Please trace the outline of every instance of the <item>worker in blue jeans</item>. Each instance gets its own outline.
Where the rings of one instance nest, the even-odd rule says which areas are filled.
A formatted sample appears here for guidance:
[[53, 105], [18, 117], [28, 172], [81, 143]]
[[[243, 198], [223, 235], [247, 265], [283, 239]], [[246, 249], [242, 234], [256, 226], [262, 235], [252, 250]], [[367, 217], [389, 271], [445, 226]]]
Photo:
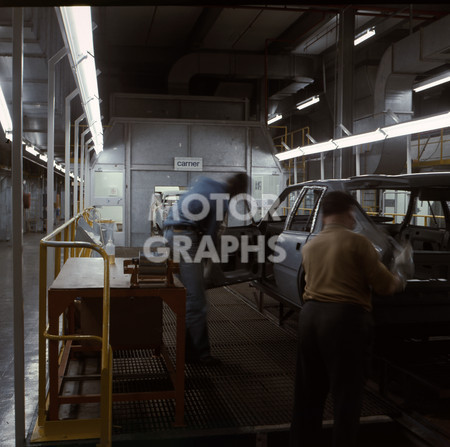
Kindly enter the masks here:
[[198, 249], [203, 237], [209, 237], [215, 242], [219, 227], [227, 211], [229, 200], [236, 195], [247, 192], [248, 182], [248, 176], [244, 172], [230, 176], [224, 183], [207, 177], [199, 177], [191, 188], [171, 209], [164, 223], [164, 236], [172, 250], [172, 256], [179, 264], [181, 280], [186, 289], [186, 363], [198, 363], [208, 366], [218, 365], [221, 361], [211, 355], [211, 351], [207, 323], [207, 304], [205, 292], [201, 254]]

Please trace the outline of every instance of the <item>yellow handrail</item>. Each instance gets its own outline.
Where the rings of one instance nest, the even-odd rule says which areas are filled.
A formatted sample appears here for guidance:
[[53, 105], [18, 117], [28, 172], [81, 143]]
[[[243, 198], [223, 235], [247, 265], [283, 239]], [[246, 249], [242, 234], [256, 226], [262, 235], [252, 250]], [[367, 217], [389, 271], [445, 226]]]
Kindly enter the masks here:
[[[109, 342], [110, 322], [110, 284], [108, 256], [103, 248], [93, 243], [78, 241], [74, 241], [76, 223], [86, 213], [80, 213], [45, 237], [40, 242], [39, 304], [39, 382], [38, 425], [44, 427], [46, 411], [46, 339], [57, 340], [77, 340], [94, 339], [102, 342], [101, 367], [101, 410], [100, 447], [111, 447], [112, 409], [112, 350]], [[104, 263], [103, 312], [102, 337], [86, 335], [57, 335], [48, 333], [46, 321], [47, 299], [47, 247], [55, 247], [55, 277], [59, 273], [61, 261], [61, 248], [64, 248], [64, 262], [68, 259], [70, 250], [72, 255], [81, 253], [82, 248], [96, 251], [102, 256]], [[71, 240], [60, 241], [62, 232], [66, 239], [70, 234]]]
[[[428, 220], [437, 219], [445, 219], [445, 217], [439, 215], [435, 216], [431, 215], [413, 214], [412, 217], [415, 218], [423, 218], [424, 220], [424, 226], [428, 226]], [[386, 212], [381, 215], [386, 216], [390, 216], [392, 217], [392, 221], [394, 221], [396, 217], [405, 217], [405, 213], [396, 213]], [[377, 216], [378, 214], [377, 212], [367, 211], [366, 210], [366, 214], [370, 216]]]

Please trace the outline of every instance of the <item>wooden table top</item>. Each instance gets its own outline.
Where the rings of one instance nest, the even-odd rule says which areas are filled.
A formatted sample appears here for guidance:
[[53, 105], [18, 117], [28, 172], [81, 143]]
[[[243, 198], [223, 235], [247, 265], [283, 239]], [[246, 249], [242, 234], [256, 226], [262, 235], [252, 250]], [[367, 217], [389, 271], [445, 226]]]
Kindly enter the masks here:
[[[98, 289], [102, 289], [104, 281], [104, 263], [103, 258], [72, 257], [68, 259], [50, 287], [51, 290]], [[123, 264], [124, 258], [115, 258], [115, 264], [110, 265], [110, 289], [130, 289], [130, 280], [131, 274], [125, 274], [123, 271]], [[175, 287], [182, 287], [182, 284], [174, 278]], [[161, 288], [166, 287], [162, 284]]]

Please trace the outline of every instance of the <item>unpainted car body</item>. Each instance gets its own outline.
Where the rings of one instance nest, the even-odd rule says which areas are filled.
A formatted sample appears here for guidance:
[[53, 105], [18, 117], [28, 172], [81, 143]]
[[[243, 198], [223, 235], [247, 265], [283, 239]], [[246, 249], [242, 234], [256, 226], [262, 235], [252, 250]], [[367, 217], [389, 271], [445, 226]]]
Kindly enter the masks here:
[[[303, 288], [302, 247], [322, 230], [321, 202], [325, 193], [335, 190], [346, 191], [355, 196], [360, 204], [355, 213], [357, 224], [355, 231], [369, 238], [378, 252], [383, 263], [390, 268], [395, 250], [406, 241], [412, 245], [415, 274], [408, 281], [405, 291], [390, 297], [373, 297], [375, 323], [381, 327], [389, 328], [390, 333], [409, 333], [413, 336], [450, 335], [450, 236], [450, 172], [395, 175], [368, 175], [338, 180], [314, 180], [290, 186], [285, 189], [266, 215], [257, 225], [227, 228], [224, 234], [239, 237], [246, 235], [256, 241], [257, 235], [263, 235], [266, 241], [276, 240], [275, 245], [265, 247], [265, 262], [258, 262], [256, 253], [251, 254], [249, 262], [242, 263], [237, 252], [227, 263], [210, 266], [209, 286], [216, 286], [252, 280], [258, 288], [285, 303], [301, 309]], [[281, 262], [269, 262], [268, 255], [280, 250], [285, 251], [287, 255]]]

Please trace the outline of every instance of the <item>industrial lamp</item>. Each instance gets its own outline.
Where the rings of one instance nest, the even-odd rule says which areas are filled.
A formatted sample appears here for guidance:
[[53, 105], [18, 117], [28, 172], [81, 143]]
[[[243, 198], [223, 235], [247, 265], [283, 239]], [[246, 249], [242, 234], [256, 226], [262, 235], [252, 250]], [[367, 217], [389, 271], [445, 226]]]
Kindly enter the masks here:
[[11, 118], [5, 98], [1, 86], [0, 87], [0, 122], [7, 138], [12, 141], [12, 122]]
[[298, 110], [301, 110], [305, 108], [309, 107], [314, 104], [319, 102], [320, 100], [319, 94], [314, 96], [300, 103], [296, 106]]
[[367, 29], [361, 33], [357, 35], [354, 41], [354, 46], [356, 46], [368, 39], [372, 37], [376, 34], [375, 27], [372, 27]]
[[277, 114], [275, 115], [267, 121], [268, 126], [269, 125], [282, 119], [283, 118], [282, 114]]
[[80, 93], [81, 99], [93, 140], [96, 154], [103, 150], [103, 138], [97, 80], [97, 74], [95, 62], [92, 30], [91, 7], [60, 7], [59, 10], [65, 33], [65, 39], [70, 51], [70, 56], [72, 60], [75, 77]]
[[412, 87], [414, 92], [419, 92], [450, 81], [450, 71], [447, 70], [439, 75], [430, 78], [426, 80], [416, 84]]
[[404, 122], [378, 129], [374, 131], [356, 135], [353, 135], [321, 143], [314, 144], [296, 148], [282, 153], [276, 154], [276, 157], [281, 161], [286, 160], [300, 156], [307, 155], [364, 144], [402, 136], [444, 128], [450, 126], [450, 111], [443, 114], [421, 119]]

